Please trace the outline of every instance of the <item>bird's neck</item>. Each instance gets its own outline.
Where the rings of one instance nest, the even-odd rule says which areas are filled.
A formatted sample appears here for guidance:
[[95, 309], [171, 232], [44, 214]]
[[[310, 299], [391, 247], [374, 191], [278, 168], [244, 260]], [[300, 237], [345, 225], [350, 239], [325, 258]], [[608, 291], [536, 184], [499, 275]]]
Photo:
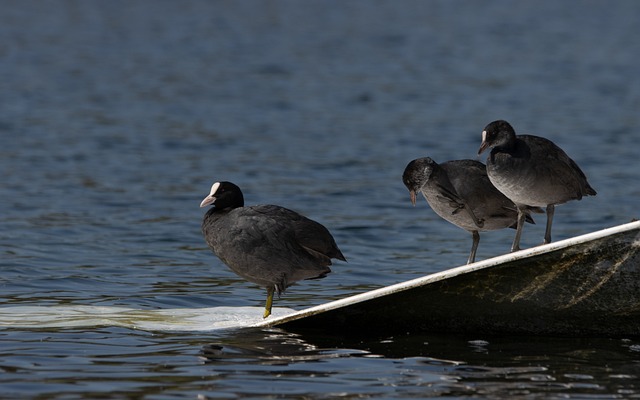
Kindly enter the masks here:
[[515, 150], [517, 146], [518, 139], [514, 134], [513, 136], [509, 136], [507, 140], [496, 146], [493, 149], [494, 152], [511, 152]]

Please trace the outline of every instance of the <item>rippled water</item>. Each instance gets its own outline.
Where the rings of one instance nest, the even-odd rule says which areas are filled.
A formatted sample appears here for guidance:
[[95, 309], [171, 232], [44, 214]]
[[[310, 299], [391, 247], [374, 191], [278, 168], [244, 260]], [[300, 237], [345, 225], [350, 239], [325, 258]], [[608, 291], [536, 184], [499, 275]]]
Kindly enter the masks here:
[[[229, 272], [207, 249], [199, 233], [203, 211], [197, 206], [215, 180], [232, 180], [243, 188], [248, 203], [273, 203], [293, 208], [327, 225], [350, 262], [336, 264], [328, 278], [295, 284], [274, 306], [299, 309], [465, 263], [471, 243], [470, 235], [438, 218], [422, 200], [414, 209], [399, 176], [409, 160], [428, 155], [438, 161], [476, 157], [482, 128], [493, 119], [506, 118], [522, 133], [542, 134], [560, 144], [581, 166], [599, 195], [556, 208], [554, 240], [626, 222], [638, 215], [638, 141], [640, 137], [640, 31], [640, 4], [634, 1], [600, 2], [322, 1], [183, 1], [8, 2], [0, 13], [0, 235], [1, 307], [118, 306], [144, 310], [262, 306], [266, 293]], [[67, 398], [392, 397], [616, 398], [639, 396], [640, 342], [637, 338], [589, 339], [406, 336], [361, 338], [304, 337], [278, 330], [176, 332], [105, 326], [6, 328], [0, 330], [0, 391], [4, 397]], [[513, 231], [482, 234], [478, 259], [507, 252]], [[538, 216], [538, 225], [526, 228], [522, 245], [533, 246], [541, 242], [545, 222]]]

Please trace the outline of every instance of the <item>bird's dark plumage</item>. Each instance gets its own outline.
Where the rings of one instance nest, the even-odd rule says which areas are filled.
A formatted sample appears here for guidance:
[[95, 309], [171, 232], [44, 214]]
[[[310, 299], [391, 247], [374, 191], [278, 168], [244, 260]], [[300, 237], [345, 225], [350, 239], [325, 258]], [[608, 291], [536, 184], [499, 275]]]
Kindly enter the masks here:
[[[488, 148], [492, 148], [487, 160], [487, 173], [493, 185], [516, 204], [519, 210], [527, 206], [547, 207], [547, 223], [544, 242], [548, 244], [551, 240], [551, 227], [555, 205], [564, 203], [571, 200], [580, 200], [583, 196], [596, 195], [596, 191], [590, 186], [584, 173], [578, 166], [562, 149], [546, 138], [530, 135], [516, 135], [515, 130], [507, 121], [499, 120], [487, 124], [482, 134], [482, 143], [478, 155]], [[519, 223], [511, 251], [518, 250], [523, 223]]]
[[[428, 157], [412, 160], [407, 166], [403, 174], [403, 181], [410, 193], [412, 202], [415, 206], [416, 194], [421, 192], [433, 210], [442, 218], [455, 225], [472, 233], [473, 237], [473, 243], [468, 263], [474, 262], [479, 239], [479, 232], [501, 229], [510, 227], [515, 228], [517, 220], [517, 210], [515, 204], [496, 189], [489, 180], [484, 164], [474, 160], [454, 160], [439, 164]], [[527, 210], [528, 221], [534, 223], [528, 213], [533, 210]]]
[[205, 240], [214, 253], [235, 273], [245, 279], [267, 289], [268, 295], [265, 317], [269, 315], [271, 310], [271, 300], [274, 292], [279, 294], [296, 281], [323, 277], [330, 272], [331, 258], [347, 261], [337, 246], [333, 237], [324, 226], [289, 209], [274, 205], [261, 205], [244, 207], [244, 198], [239, 187], [229, 182], [215, 182], [210, 193], [202, 202], [200, 206], [215, 205], [205, 215], [202, 225], [202, 230]]

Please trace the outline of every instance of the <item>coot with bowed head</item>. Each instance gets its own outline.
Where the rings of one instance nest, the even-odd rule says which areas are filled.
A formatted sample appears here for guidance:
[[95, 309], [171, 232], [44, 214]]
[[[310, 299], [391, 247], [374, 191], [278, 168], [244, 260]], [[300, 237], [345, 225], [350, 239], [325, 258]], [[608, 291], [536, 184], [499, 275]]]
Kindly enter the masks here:
[[214, 205], [205, 215], [202, 225], [202, 230], [205, 240], [214, 253], [235, 273], [246, 280], [266, 288], [267, 296], [264, 318], [270, 316], [274, 293], [281, 294], [287, 287], [300, 280], [321, 278], [330, 272], [331, 258], [347, 261], [337, 246], [333, 237], [324, 226], [289, 209], [274, 205], [260, 205], [244, 207], [244, 200], [242, 192], [238, 186], [230, 182], [217, 182], [212, 185], [209, 195], [201, 202], [200, 207]]
[[[439, 164], [429, 157], [412, 160], [407, 166], [403, 174], [403, 181], [410, 193], [411, 201], [415, 207], [417, 192], [421, 192], [430, 206], [440, 217], [472, 234], [473, 241], [468, 263], [474, 262], [477, 249], [480, 239], [479, 232], [516, 227], [518, 213], [515, 204], [495, 188], [488, 179], [485, 165], [475, 160], [457, 160], [449, 161]], [[529, 215], [529, 211], [537, 211], [532, 209], [526, 209], [527, 221], [533, 223], [533, 219]]]
[[561, 148], [546, 138], [530, 135], [516, 135], [514, 128], [505, 120], [496, 120], [487, 125], [482, 132], [482, 141], [478, 155], [488, 148], [492, 148], [487, 160], [487, 173], [493, 185], [515, 203], [518, 208], [518, 226], [512, 246], [512, 251], [518, 250], [525, 216], [523, 211], [528, 206], [546, 207], [547, 221], [544, 239], [545, 244], [551, 242], [551, 229], [555, 206], [571, 200], [580, 200], [583, 196], [596, 195], [596, 191], [590, 186], [584, 173], [579, 167]]

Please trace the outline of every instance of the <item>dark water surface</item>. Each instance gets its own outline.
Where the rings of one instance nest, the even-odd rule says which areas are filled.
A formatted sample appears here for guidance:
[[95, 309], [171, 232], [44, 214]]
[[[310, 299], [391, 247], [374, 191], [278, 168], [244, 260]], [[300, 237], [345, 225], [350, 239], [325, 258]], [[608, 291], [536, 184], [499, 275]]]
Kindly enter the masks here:
[[[638, 218], [640, 114], [640, 3], [633, 1], [529, 2], [391, 1], [23, 1], [3, 2], [0, 13], [0, 300], [2, 307], [117, 306], [145, 310], [216, 307], [262, 306], [266, 293], [232, 274], [209, 252], [201, 237], [199, 203], [215, 180], [231, 180], [242, 186], [248, 204], [273, 203], [293, 208], [328, 226], [350, 263], [337, 263], [327, 278], [294, 285], [274, 306], [298, 309], [460, 265], [467, 260], [471, 236], [437, 217], [422, 200], [414, 209], [400, 178], [407, 161], [425, 155], [438, 161], [476, 157], [482, 128], [493, 119], [506, 118], [522, 133], [540, 134], [555, 141], [580, 164], [599, 195], [556, 208], [554, 241]], [[258, 331], [168, 332], [109, 326], [18, 329], [4, 326], [0, 332], [0, 397], [56, 399], [95, 398], [438, 398], [640, 398], [640, 338], [578, 339], [465, 336], [375, 337], [370, 338], [308, 337], [277, 330]], [[510, 248], [513, 230], [482, 234], [478, 260], [505, 253]], [[544, 217], [524, 231], [522, 246], [540, 244], [544, 231]]]

